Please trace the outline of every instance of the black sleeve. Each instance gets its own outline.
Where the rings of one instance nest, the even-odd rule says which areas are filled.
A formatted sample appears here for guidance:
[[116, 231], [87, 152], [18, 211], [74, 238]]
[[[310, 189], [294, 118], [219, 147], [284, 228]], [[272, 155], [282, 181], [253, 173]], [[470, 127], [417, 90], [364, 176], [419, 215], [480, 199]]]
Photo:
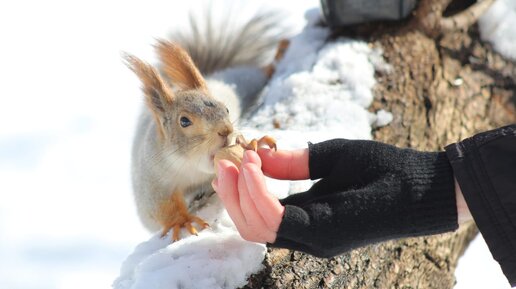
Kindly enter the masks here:
[[291, 195], [281, 201], [286, 208], [275, 242], [271, 246], [297, 250], [321, 257], [331, 257], [362, 246], [391, 239], [440, 233], [455, 230], [457, 226], [457, 213], [454, 184], [452, 169], [444, 152], [419, 152], [408, 149], [401, 149], [382, 143], [370, 141], [336, 139], [309, 146], [309, 165], [311, 179], [324, 177], [312, 186], [307, 192]]
[[512, 286], [516, 286], [516, 124], [476, 135], [461, 142], [447, 146], [446, 151], [456, 177], [472, 215], [494, 258], [499, 262], [504, 273]]

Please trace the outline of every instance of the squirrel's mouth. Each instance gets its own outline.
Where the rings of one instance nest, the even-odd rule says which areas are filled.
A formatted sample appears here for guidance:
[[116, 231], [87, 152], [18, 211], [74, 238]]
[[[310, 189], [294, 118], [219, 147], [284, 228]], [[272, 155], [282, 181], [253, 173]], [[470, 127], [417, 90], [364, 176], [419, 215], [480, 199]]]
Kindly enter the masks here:
[[222, 144], [217, 147], [210, 153], [209, 158], [213, 163], [215, 156], [217, 152], [223, 148], [228, 146], [228, 143], [227, 138]]
[[215, 155], [223, 148], [228, 146], [228, 142], [226, 139], [226, 141], [218, 146], [212, 150], [208, 156], [208, 159], [212, 167], [216, 164], [214, 162], [215, 160]]

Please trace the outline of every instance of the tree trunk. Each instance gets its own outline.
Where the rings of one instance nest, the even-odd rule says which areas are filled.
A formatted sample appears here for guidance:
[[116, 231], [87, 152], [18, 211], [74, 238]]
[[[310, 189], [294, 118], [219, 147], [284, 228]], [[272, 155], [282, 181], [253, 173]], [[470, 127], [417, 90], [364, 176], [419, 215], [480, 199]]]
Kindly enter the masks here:
[[[391, 73], [377, 75], [378, 84], [375, 93], [375, 100], [371, 110], [384, 109], [393, 113], [394, 119], [389, 125], [374, 131], [374, 139], [402, 147], [433, 151], [442, 149], [446, 145], [480, 132], [516, 121], [516, 66], [495, 53], [489, 45], [480, 41], [477, 27], [473, 26], [463, 31], [432, 33], [418, 28], [416, 21], [408, 21], [404, 24], [372, 25], [355, 29], [353, 33], [366, 38], [371, 44], [383, 48], [385, 60], [395, 68]], [[460, 227], [456, 232], [428, 237], [397, 240], [361, 248], [331, 259], [320, 259], [302, 253], [279, 249], [270, 249], [264, 261], [265, 269], [251, 278], [246, 288], [430, 288], [444, 289], [453, 287], [455, 283], [454, 272], [458, 259], [478, 232], [473, 222]]]

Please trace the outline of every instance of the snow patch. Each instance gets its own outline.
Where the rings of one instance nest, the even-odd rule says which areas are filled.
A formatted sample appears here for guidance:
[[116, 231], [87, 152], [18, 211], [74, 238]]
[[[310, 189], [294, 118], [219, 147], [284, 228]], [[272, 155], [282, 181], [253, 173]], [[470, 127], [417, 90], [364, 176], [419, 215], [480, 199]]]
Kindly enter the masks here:
[[497, 0], [492, 5], [479, 19], [479, 26], [481, 37], [482, 39], [491, 43], [496, 51], [509, 59], [516, 60], [516, 1], [512, 0]]
[[379, 110], [376, 114], [376, 118], [374, 120], [374, 126], [376, 127], [380, 127], [385, 126], [390, 123], [393, 119], [393, 117], [392, 113], [386, 111], [382, 109], [383, 110]]
[[207, 221], [212, 226], [200, 232], [198, 236], [185, 236], [179, 241], [172, 243], [170, 234], [161, 239], [159, 232], [149, 240], [138, 245], [135, 250], [122, 265], [120, 276], [112, 286], [119, 289], [174, 288], [200, 288], [226, 289], [244, 286], [248, 277], [262, 268], [261, 262], [264, 257], [266, 250], [264, 245], [245, 241], [241, 238], [215, 194], [205, 208], [199, 210], [197, 215]]
[[[268, 130], [273, 136], [282, 135], [286, 131], [292, 131], [304, 134], [301, 139], [306, 139], [306, 133], [313, 131], [316, 139], [340, 137], [359, 139], [371, 139], [370, 131], [371, 126], [379, 117], [366, 111], [373, 99], [372, 89], [376, 83], [374, 76], [375, 71], [389, 72], [392, 68], [384, 62], [381, 56], [381, 50], [372, 48], [365, 42], [344, 38], [325, 44], [329, 31], [320, 27], [307, 27], [303, 33], [293, 39], [284, 59], [278, 66], [277, 73], [263, 94], [264, 106], [258, 111], [254, 115], [246, 125], [264, 131]], [[387, 113], [382, 112], [382, 125], [386, 125], [389, 121]], [[275, 126], [284, 131], [274, 130]]]

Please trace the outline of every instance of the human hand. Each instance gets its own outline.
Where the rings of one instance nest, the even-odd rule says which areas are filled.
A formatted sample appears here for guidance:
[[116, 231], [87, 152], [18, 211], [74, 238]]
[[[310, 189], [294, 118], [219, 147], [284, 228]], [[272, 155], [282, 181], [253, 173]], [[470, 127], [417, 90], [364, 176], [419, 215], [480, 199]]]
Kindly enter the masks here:
[[273, 243], [285, 210], [277, 198], [269, 193], [265, 184], [264, 175], [278, 179], [293, 180], [307, 179], [309, 175], [308, 162], [308, 149], [289, 151], [274, 151], [267, 149], [260, 149], [257, 153], [253, 151], [245, 151], [240, 168], [236, 167], [232, 162], [225, 160], [218, 161], [218, 176], [211, 184], [223, 202], [229, 214], [242, 237], [249, 241], [264, 243]]

